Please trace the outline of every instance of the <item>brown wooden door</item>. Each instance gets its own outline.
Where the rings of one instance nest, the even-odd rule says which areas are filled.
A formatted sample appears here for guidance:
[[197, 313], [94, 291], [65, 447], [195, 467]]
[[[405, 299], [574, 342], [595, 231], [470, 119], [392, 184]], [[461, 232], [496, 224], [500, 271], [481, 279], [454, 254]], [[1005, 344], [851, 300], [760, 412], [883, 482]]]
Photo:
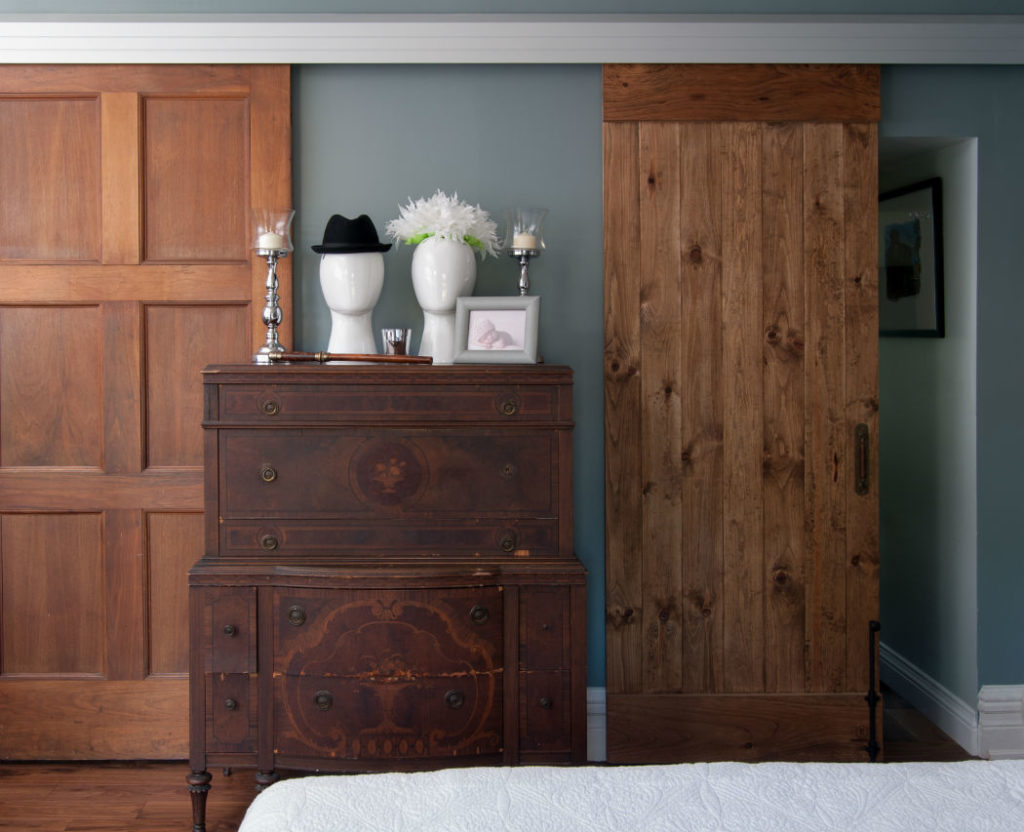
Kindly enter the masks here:
[[[201, 367], [212, 361], [246, 361], [265, 336], [260, 317], [266, 268], [249, 252], [249, 209], [291, 207], [289, 71], [287, 67], [11, 66], [0, 69], [0, 757], [10, 759], [182, 758], [187, 756], [187, 569], [202, 553]], [[290, 260], [280, 270], [285, 310], [290, 309]]]
[[[867, 759], [869, 621], [877, 617], [877, 279], [876, 250], [878, 72], [876, 67], [607, 66], [604, 89], [608, 757], [613, 761]], [[869, 491], [856, 493], [855, 434], [860, 423], [869, 429]]]

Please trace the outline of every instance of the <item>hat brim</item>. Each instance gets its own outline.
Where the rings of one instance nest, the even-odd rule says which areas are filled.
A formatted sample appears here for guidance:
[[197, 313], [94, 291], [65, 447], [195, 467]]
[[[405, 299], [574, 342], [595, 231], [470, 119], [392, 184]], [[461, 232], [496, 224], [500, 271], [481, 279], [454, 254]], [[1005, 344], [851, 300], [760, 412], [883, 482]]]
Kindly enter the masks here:
[[383, 252], [388, 250], [392, 247], [391, 243], [382, 243], [372, 244], [368, 243], [360, 244], [327, 243], [319, 245], [313, 245], [312, 250], [317, 253], [348, 253], [371, 252]]

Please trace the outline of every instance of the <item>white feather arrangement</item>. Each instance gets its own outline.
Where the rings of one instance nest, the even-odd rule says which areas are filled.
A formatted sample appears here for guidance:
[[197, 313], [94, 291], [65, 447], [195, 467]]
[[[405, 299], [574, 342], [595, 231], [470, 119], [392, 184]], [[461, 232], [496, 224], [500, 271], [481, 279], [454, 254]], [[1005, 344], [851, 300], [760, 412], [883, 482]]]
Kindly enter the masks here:
[[462, 241], [478, 251], [482, 258], [488, 255], [498, 256], [497, 224], [490, 220], [489, 214], [478, 205], [474, 206], [459, 200], [457, 192], [450, 197], [439, 189], [430, 198], [410, 199], [407, 205], [399, 207], [400, 216], [386, 223], [386, 233], [394, 240], [414, 245], [431, 236]]

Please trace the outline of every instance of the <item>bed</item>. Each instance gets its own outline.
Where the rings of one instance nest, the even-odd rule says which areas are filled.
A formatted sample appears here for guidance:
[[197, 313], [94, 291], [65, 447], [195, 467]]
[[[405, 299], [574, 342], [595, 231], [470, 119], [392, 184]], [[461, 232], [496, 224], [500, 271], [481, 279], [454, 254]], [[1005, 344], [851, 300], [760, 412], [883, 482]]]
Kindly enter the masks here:
[[1024, 760], [941, 763], [861, 764], [795, 763], [711, 763], [658, 766], [527, 767], [451, 769], [432, 772], [318, 776], [280, 781], [256, 796], [238, 832], [497, 832], [603, 832], [715, 830], [885, 832], [892, 830], [1006, 831], [1024, 829]]

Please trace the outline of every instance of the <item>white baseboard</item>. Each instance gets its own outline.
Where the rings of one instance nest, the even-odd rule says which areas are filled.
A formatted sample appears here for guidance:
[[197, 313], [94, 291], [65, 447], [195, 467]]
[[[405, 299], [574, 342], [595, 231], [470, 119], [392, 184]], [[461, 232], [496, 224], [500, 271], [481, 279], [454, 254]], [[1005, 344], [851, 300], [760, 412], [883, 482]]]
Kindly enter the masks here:
[[606, 744], [607, 699], [605, 687], [587, 687], [587, 759], [591, 762], [602, 762], [607, 760]]
[[979, 756], [979, 730], [977, 710], [883, 642], [880, 644], [881, 678], [885, 683], [973, 756]]
[[980, 748], [981, 756], [991, 759], [1024, 759], [1024, 685], [985, 685], [979, 693], [980, 731]]

